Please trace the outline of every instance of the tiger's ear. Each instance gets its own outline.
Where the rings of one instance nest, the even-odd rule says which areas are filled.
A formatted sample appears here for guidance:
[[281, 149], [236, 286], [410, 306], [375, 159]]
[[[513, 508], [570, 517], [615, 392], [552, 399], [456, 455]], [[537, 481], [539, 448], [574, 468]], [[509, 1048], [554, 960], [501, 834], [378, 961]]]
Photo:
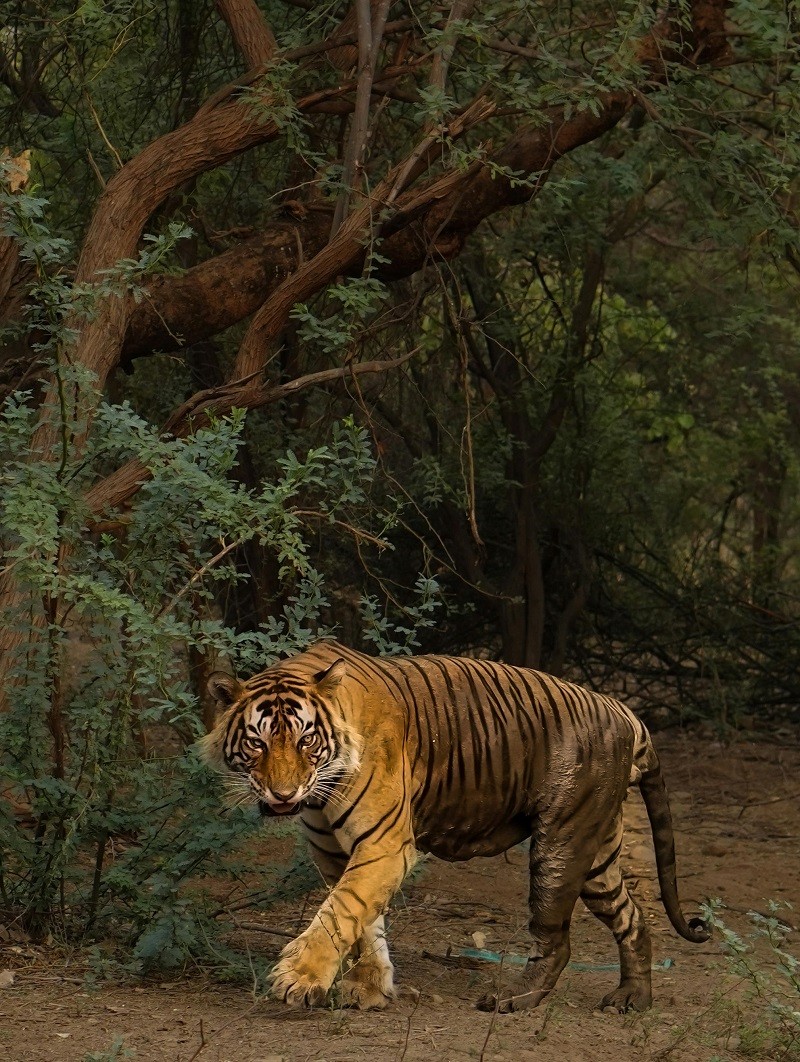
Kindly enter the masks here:
[[333, 693], [340, 684], [346, 673], [346, 664], [344, 660], [339, 658], [329, 667], [318, 673], [313, 677], [313, 681], [316, 686], [319, 693], [328, 694]]
[[218, 671], [211, 674], [207, 683], [207, 689], [210, 696], [220, 704], [227, 706], [233, 703], [241, 696], [242, 687], [237, 678], [225, 672]]

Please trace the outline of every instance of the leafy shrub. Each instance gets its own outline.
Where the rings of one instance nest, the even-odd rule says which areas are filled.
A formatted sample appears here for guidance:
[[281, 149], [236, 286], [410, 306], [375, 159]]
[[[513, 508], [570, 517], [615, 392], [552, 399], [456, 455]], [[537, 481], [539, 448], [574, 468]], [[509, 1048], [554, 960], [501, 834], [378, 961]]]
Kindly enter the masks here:
[[[187, 681], [186, 648], [223, 654], [244, 672], [262, 668], [282, 654], [298, 650], [315, 637], [325, 599], [322, 577], [308, 557], [307, 530], [298, 511], [314, 492], [332, 519], [344, 504], [351, 520], [361, 480], [371, 474], [371, 460], [362, 435], [351, 422], [337, 427], [331, 446], [282, 458], [277, 478], [250, 492], [228, 477], [240, 443], [244, 418], [237, 414], [185, 440], [165, 439], [126, 406], [100, 405], [87, 451], [60, 462], [30, 458], [37, 423], [33, 409], [17, 397], [7, 404], [0, 426], [5, 564], [22, 596], [2, 623], [19, 631], [24, 641], [11, 670], [10, 708], [0, 719], [4, 787], [0, 811], [0, 898], [36, 935], [55, 925], [73, 933], [119, 920], [138, 942], [134, 954], [145, 963], [156, 957], [172, 965], [191, 949], [200, 931], [182, 884], [198, 871], [228, 873], [227, 854], [255, 828], [254, 815], [235, 809], [220, 815], [219, 797], [191, 750], [165, 757], [148, 739], [168, 729], [187, 742], [200, 732], [195, 696]], [[278, 556], [288, 601], [266, 629], [244, 634], [228, 629], [213, 615], [213, 582], [237, 577], [228, 560], [233, 546], [254, 537]], [[104, 464], [139, 459], [151, 475], [113, 530], [91, 530], [82, 491]]]
[[719, 904], [704, 905], [704, 919], [719, 933], [731, 972], [747, 987], [747, 1000], [737, 1022], [736, 1037], [739, 1051], [746, 1056], [785, 1060], [800, 1058], [800, 959], [787, 950], [785, 943], [789, 927], [779, 914], [790, 906], [770, 901], [767, 915], [753, 911], [747, 912], [754, 930], [746, 940], [728, 926], [719, 915]]

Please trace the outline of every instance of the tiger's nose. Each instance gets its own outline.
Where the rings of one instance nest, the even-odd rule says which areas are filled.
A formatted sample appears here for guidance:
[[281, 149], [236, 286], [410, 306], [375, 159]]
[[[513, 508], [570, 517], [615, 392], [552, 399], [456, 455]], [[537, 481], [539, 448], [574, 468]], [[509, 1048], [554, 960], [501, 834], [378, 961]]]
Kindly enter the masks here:
[[296, 789], [288, 790], [281, 790], [271, 787], [271, 791], [276, 801], [283, 803], [290, 803], [296, 794]]

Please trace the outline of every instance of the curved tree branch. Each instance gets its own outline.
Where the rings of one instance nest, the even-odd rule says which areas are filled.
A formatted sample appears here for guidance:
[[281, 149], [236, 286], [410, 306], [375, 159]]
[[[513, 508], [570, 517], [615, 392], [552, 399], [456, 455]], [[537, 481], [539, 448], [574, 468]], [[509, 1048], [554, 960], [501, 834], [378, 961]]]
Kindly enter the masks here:
[[[376, 277], [388, 282], [413, 274], [432, 258], [451, 258], [459, 254], [467, 239], [481, 221], [499, 211], [532, 200], [560, 158], [612, 129], [641, 97], [639, 90], [609, 92], [598, 98], [595, 113], [587, 109], [566, 117], [563, 108], [551, 108], [542, 124], [524, 126], [505, 145], [487, 155], [485, 165], [476, 167], [431, 195], [426, 184], [398, 198], [394, 215], [383, 227], [382, 257], [388, 260], [376, 269]], [[133, 312], [123, 348], [125, 361], [159, 350], [171, 350], [217, 333], [255, 312], [275, 291], [290, 272], [321, 249], [331, 220], [323, 211], [313, 211], [303, 218], [283, 219], [231, 250], [192, 269], [183, 278], [161, 278], [149, 286], [147, 299]], [[657, 83], [665, 78], [665, 55], [682, 45], [674, 25], [662, 22], [638, 43], [637, 55], [643, 68], [642, 85]], [[710, 0], [699, 5], [705, 13], [705, 35], [718, 32], [724, 14], [725, 0]], [[430, 160], [423, 160], [420, 166], [410, 165], [402, 187], [418, 178]], [[696, 55], [694, 40], [683, 45]]]

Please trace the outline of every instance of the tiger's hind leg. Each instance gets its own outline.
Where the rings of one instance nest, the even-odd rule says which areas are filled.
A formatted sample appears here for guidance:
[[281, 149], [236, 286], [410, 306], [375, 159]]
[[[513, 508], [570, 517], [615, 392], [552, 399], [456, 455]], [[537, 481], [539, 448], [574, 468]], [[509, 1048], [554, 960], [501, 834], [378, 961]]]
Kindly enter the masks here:
[[[551, 992], [570, 957], [569, 929], [575, 904], [585, 890], [587, 878], [595, 867], [600, 867], [614, 848], [606, 838], [621, 836], [621, 806], [625, 791], [618, 778], [610, 774], [601, 775], [586, 775], [582, 788], [566, 786], [554, 790], [551, 803], [532, 823], [530, 858], [529, 928], [533, 943], [524, 972], [506, 990], [479, 1001], [478, 1008], [502, 1013], [536, 1007]], [[628, 963], [634, 980], [640, 967], [633, 965], [633, 951]], [[613, 858], [608, 866], [619, 868]]]
[[557, 835], [545, 834], [531, 841], [530, 864], [529, 928], [533, 941], [525, 971], [498, 993], [488, 994], [477, 1003], [478, 1009], [506, 1013], [536, 1007], [553, 989], [570, 956], [569, 928], [573, 910], [592, 860], [595, 847], [590, 836], [572, 838], [569, 843], [560, 842]]
[[366, 928], [352, 949], [350, 957], [351, 967], [342, 979], [340, 991], [342, 1005], [362, 1009], [381, 1009], [395, 998], [394, 979], [394, 968], [391, 962], [385, 935], [385, 922], [382, 914], [371, 925]]
[[649, 933], [641, 910], [629, 894], [623, 878], [619, 861], [623, 837], [622, 812], [616, 818], [612, 831], [602, 845], [581, 891], [581, 898], [589, 910], [612, 931], [619, 949], [621, 978], [619, 986], [600, 1001], [599, 1008], [612, 1007], [620, 1012], [649, 1009], [652, 1002], [651, 977], [651, 946]]

